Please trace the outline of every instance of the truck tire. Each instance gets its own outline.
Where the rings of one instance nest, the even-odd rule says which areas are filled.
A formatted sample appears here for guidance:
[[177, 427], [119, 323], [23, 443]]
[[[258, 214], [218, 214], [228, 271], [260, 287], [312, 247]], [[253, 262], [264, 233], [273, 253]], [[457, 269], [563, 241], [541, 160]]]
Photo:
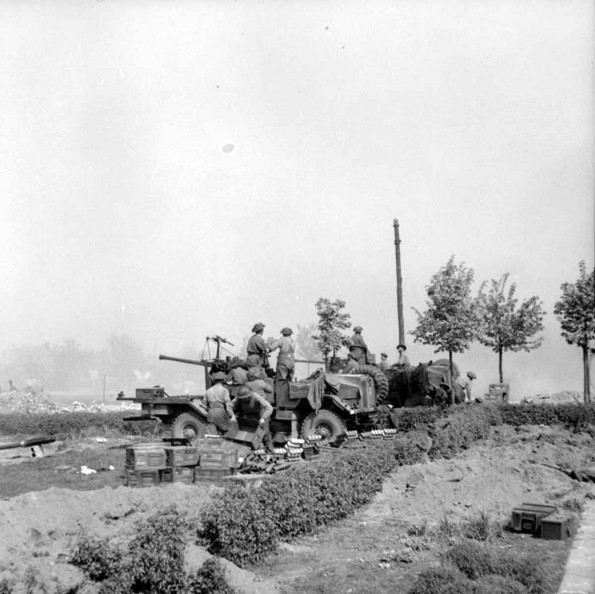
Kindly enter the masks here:
[[332, 443], [337, 440], [340, 436], [345, 434], [346, 430], [345, 422], [336, 414], [326, 409], [322, 409], [317, 412], [310, 413], [304, 420], [302, 424], [300, 434], [303, 439], [316, 434], [321, 435], [322, 439], [322, 443]]
[[381, 369], [371, 365], [359, 365], [358, 373], [369, 375], [373, 379], [376, 390], [376, 398], [377, 404], [381, 404], [387, 398], [389, 391], [389, 384], [387, 376]]
[[187, 438], [192, 443], [198, 438], [202, 438], [205, 436], [207, 427], [206, 420], [204, 420], [197, 415], [188, 412], [184, 412], [176, 417], [171, 425], [172, 438]]

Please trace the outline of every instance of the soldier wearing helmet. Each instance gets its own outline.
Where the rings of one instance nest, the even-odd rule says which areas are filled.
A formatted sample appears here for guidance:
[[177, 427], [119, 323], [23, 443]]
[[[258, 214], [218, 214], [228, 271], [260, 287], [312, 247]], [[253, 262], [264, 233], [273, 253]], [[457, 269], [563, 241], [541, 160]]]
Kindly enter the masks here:
[[457, 379], [453, 387], [455, 391], [455, 402], [472, 402], [472, 383], [477, 377], [474, 371], [467, 371], [465, 376], [462, 376]]
[[361, 334], [363, 330], [361, 326], [354, 326], [354, 333], [349, 342], [349, 351], [352, 356], [360, 365], [368, 363], [368, 348], [364, 339]]
[[249, 388], [245, 386], [239, 389], [237, 396], [232, 403], [232, 409], [238, 416], [255, 421], [258, 420], [258, 427], [263, 429], [262, 443], [271, 450], [272, 444], [268, 421], [273, 412], [273, 407], [264, 397]]
[[271, 352], [279, 348], [279, 353], [277, 361], [275, 380], [283, 380], [292, 381], [294, 377], [295, 367], [295, 341], [292, 337], [293, 332], [291, 328], [285, 327], [281, 330], [282, 337], [276, 340], [272, 340], [268, 345]]
[[216, 427], [218, 432], [224, 433], [229, 430], [231, 423], [235, 423], [235, 415], [232, 408], [229, 392], [223, 383], [226, 379], [226, 374], [222, 372], [216, 372], [211, 377], [213, 384], [206, 392], [204, 401], [208, 412], [207, 417], [207, 423]]
[[269, 348], [263, 337], [263, 333], [265, 326], [263, 323], [256, 323], [252, 329], [253, 334], [248, 341], [247, 348], [247, 363], [249, 367], [261, 367], [265, 368], [269, 367], [268, 354]]

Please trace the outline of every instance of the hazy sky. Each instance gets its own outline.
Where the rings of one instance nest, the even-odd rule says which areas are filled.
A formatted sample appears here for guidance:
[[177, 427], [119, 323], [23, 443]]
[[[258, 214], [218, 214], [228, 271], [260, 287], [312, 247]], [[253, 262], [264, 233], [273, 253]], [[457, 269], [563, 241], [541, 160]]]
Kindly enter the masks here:
[[[202, 346], [205, 336], [216, 332], [239, 344], [256, 320], [267, 324], [265, 335], [277, 335], [282, 326], [316, 321], [314, 304], [320, 296], [344, 299], [354, 323], [362, 325], [372, 351], [388, 350], [393, 360], [397, 338], [393, 218], [400, 221], [406, 330], [416, 323], [411, 307], [425, 308], [424, 286], [451, 254], [475, 270], [478, 283], [510, 271], [522, 297], [539, 294], [548, 310], [545, 346], [532, 354], [506, 356], [504, 366], [516, 392], [582, 388], [580, 351], [563, 343], [552, 311], [562, 282], [576, 280], [581, 258], [594, 265], [593, 98], [594, 10], [592, 1], [292, 1], [169, 1], [82, 0], [43, 2], [0, 1], [0, 283], [0, 346], [75, 338], [84, 345], [100, 346], [111, 332], [126, 332], [151, 351], [175, 354], [185, 345]], [[479, 345], [457, 359], [463, 367], [477, 370], [481, 392], [497, 378], [497, 356]], [[432, 359], [432, 349], [408, 339], [412, 361]]]

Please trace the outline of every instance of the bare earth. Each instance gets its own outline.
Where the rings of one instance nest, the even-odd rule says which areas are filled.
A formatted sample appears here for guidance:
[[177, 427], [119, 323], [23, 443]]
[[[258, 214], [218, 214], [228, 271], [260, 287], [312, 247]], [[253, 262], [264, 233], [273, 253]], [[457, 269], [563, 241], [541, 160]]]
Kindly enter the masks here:
[[[588, 434], [572, 434], [559, 428], [541, 427], [521, 428], [497, 427], [489, 441], [475, 447], [452, 460], [434, 461], [398, 469], [387, 478], [384, 487], [371, 504], [353, 516], [320, 533], [283, 546], [281, 552], [264, 567], [248, 572], [226, 562], [231, 583], [246, 593], [301, 592], [378, 592], [376, 577], [382, 571], [384, 580], [389, 573], [395, 586], [409, 585], [417, 572], [429, 563], [436, 563], [437, 555], [431, 550], [413, 551], [413, 563], [381, 563], [387, 552], [399, 547], [411, 526], [435, 528], [446, 518], [454, 521], [484, 511], [493, 519], [506, 520], [515, 506], [523, 502], [551, 502], [571, 508], [587, 496], [595, 496], [593, 485], [575, 482], [559, 471], [541, 465], [541, 463], [577, 468], [595, 465], [594, 441]], [[136, 522], [174, 503], [184, 513], [195, 515], [209, 498], [216, 495], [218, 487], [206, 484], [190, 486], [176, 484], [151, 488], [106, 487], [90, 491], [78, 491], [53, 487], [43, 491], [26, 493], [0, 502], [0, 576], [23, 576], [28, 566], [42, 574], [49, 594], [81, 582], [83, 577], [80, 571], [68, 563], [72, 545], [83, 531], [118, 542], [128, 538]], [[188, 546], [187, 559], [189, 566], [197, 567], [209, 556], [200, 546]], [[363, 578], [369, 589], [351, 589], [354, 582]], [[547, 541], [549, 549], [567, 547], [567, 543]], [[89, 584], [83, 592], [93, 593], [96, 587]]]

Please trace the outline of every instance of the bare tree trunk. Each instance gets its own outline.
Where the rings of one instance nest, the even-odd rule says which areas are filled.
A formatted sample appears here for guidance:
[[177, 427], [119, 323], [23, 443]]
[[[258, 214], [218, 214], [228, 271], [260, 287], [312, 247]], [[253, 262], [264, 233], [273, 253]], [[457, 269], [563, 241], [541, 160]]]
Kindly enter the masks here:
[[453, 360], [452, 351], [449, 351], [449, 383], [451, 394], [451, 405], [454, 406], [455, 404], [455, 395], [453, 385]]
[[499, 358], [499, 383], [502, 384], [503, 382], [503, 367], [502, 363], [503, 359], [503, 352], [501, 348], [500, 348], [498, 352]]
[[584, 381], [584, 401], [585, 405], [591, 402], [590, 385], [590, 377], [589, 360], [588, 345], [581, 346], [583, 353], [583, 359]]

